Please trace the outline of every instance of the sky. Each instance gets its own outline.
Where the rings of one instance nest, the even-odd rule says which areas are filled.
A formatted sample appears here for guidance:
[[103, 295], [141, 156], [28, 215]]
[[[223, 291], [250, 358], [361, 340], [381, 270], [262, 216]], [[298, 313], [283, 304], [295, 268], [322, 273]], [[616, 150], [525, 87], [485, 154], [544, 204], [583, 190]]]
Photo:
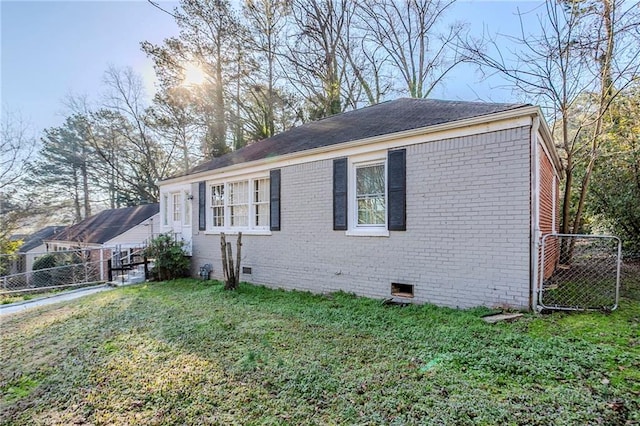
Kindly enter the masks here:
[[[164, 39], [178, 34], [178, 29], [172, 17], [157, 9], [144, 0], [127, 1], [123, 0], [99, 1], [90, 0], [60, 1], [55, 0], [29, 1], [0, 0], [0, 62], [0, 97], [2, 110], [20, 115], [36, 134], [46, 128], [62, 125], [68, 112], [63, 102], [69, 95], [84, 96], [95, 103], [104, 89], [102, 81], [105, 70], [111, 65], [118, 67], [131, 67], [143, 77], [150, 98], [153, 93], [155, 81], [152, 63], [140, 49], [140, 42], [145, 41], [160, 44]], [[469, 22], [472, 32], [507, 33], [518, 32], [519, 22], [515, 14], [518, 9], [525, 11], [534, 9], [540, 2], [509, 0], [497, 1], [465, 0], [458, 2], [447, 15], [449, 19]], [[518, 102], [508, 90], [497, 90], [498, 80], [481, 83], [473, 68], [460, 68], [448, 78], [445, 86], [434, 93], [435, 98], [463, 100], [485, 100], [499, 102]], [[164, 8], [171, 9], [178, 3], [159, 1]]]

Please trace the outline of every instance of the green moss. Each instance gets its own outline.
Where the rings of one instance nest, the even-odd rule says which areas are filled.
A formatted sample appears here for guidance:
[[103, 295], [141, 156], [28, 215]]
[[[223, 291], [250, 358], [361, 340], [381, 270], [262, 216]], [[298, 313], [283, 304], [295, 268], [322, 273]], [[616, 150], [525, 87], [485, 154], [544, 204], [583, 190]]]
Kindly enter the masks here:
[[29, 376], [23, 376], [18, 379], [14, 381], [10, 382], [5, 386], [2, 387], [2, 391], [3, 399], [6, 399], [8, 401], [14, 401], [23, 398], [28, 397], [34, 389], [38, 386], [39, 382], [35, 379]]

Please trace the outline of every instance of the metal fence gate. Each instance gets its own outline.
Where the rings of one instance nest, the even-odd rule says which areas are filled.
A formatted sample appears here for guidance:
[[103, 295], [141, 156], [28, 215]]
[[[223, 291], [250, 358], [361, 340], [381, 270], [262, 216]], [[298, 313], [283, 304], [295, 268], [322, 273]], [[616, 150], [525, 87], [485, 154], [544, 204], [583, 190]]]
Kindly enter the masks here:
[[567, 310], [615, 310], [618, 306], [620, 288], [621, 242], [619, 238], [612, 236], [564, 234], [549, 234], [543, 236], [540, 253], [540, 267], [538, 271], [538, 304], [540, 309]]

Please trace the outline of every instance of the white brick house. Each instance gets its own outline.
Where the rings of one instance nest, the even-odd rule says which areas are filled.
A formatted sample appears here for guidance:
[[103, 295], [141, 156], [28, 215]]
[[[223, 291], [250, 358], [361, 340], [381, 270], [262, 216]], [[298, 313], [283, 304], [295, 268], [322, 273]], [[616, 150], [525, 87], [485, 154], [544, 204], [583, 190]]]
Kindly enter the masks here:
[[399, 99], [300, 126], [199, 166], [186, 175], [161, 181], [161, 230], [180, 228], [182, 233], [190, 233], [194, 273], [203, 264], [212, 263], [215, 277], [221, 278], [219, 234], [243, 232], [242, 280], [271, 287], [325, 292], [344, 291], [366, 296], [457, 307], [504, 306], [527, 309], [533, 308], [535, 280], [539, 270], [538, 243], [543, 222], [546, 233], [556, 228], [558, 174], [561, 166], [548, 129], [537, 107], [518, 104], [496, 104], [410, 99]]

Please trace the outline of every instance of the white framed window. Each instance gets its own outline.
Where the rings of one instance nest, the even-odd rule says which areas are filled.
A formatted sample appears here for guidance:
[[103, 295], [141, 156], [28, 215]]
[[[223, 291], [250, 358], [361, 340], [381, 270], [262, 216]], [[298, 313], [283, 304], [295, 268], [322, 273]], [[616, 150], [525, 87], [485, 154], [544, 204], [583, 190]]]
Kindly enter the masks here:
[[359, 165], [355, 166], [355, 194], [356, 226], [359, 227], [365, 226], [370, 227], [386, 227], [386, 187], [385, 166], [384, 162], [371, 164]]
[[210, 215], [211, 219], [207, 222], [207, 229], [211, 231], [232, 231], [236, 230], [247, 231], [269, 231], [270, 210], [269, 201], [269, 177], [259, 176], [255, 178], [235, 181], [209, 183], [208, 188]]
[[228, 184], [228, 200], [229, 222], [231, 227], [247, 227], [249, 223], [248, 221], [249, 215], [249, 200], [248, 181], [242, 181], [238, 182], [233, 182]]
[[269, 227], [269, 221], [270, 212], [269, 203], [269, 178], [257, 179], [253, 181], [254, 185], [253, 203], [254, 209], [253, 208], [254, 214], [253, 213], [254, 220], [253, 225], [257, 227]]
[[348, 169], [348, 224], [347, 235], [362, 236], [388, 236], [387, 217], [388, 202], [387, 185], [387, 166], [386, 153], [376, 154], [372, 154], [350, 158]]
[[212, 223], [213, 227], [225, 227], [225, 207], [224, 209], [225, 201], [224, 195], [225, 193], [224, 189], [225, 185], [223, 184], [211, 186], [211, 195], [212, 217]]
[[172, 204], [172, 221], [175, 222], [180, 222], [181, 220], [181, 194], [178, 192], [171, 194]]

